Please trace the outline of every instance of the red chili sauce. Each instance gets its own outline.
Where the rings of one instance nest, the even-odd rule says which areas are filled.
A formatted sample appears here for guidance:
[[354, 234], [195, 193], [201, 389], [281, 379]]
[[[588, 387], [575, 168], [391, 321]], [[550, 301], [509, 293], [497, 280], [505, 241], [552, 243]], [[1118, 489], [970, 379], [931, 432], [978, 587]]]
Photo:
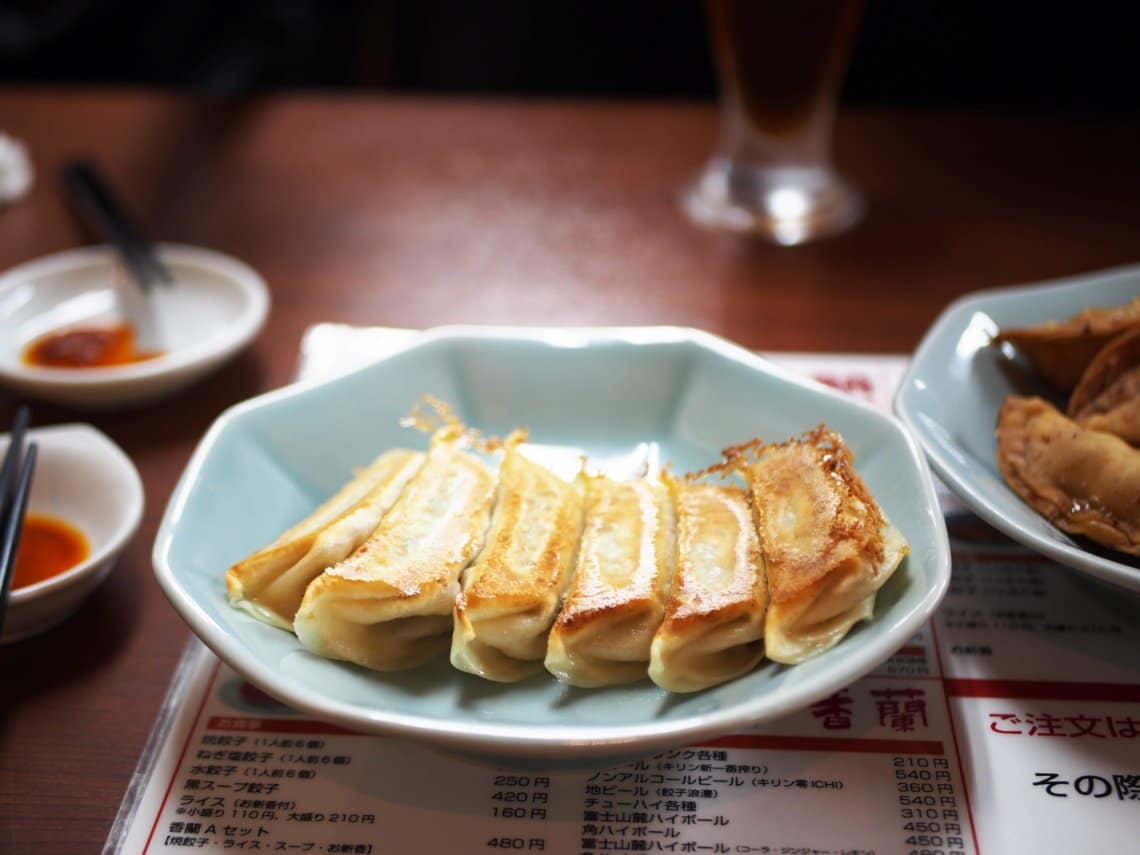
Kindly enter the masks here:
[[80, 530], [63, 520], [42, 514], [28, 513], [25, 520], [16, 555], [11, 588], [16, 589], [40, 582], [62, 573], [86, 559], [90, 551], [88, 540]]
[[36, 339], [26, 346], [22, 354], [23, 361], [30, 365], [60, 368], [92, 368], [124, 365], [154, 358], [161, 355], [161, 351], [140, 351], [136, 349], [134, 331], [127, 323], [115, 325], [71, 328], [47, 334]]

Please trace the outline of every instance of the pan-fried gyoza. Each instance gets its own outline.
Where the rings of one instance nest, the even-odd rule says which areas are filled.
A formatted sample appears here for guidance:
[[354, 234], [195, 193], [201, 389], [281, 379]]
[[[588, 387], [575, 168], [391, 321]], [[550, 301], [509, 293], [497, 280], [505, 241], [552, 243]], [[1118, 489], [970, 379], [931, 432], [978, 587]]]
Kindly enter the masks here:
[[677, 563], [672, 590], [666, 603], [664, 619], [652, 642], [649, 677], [660, 686], [674, 692], [691, 692], [721, 683], [752, 670], [763, 656], [764, 618], [769, 600], [764, 563], [746, 492], [739, 488], [705, 483], [677, 483], [675, 490], [677, 525]]
[[851, 455], [838, 434], [821, 427], [796, 440], [734, 447], [710, 472], [744, 480], [745, 487], [665, 474], [624, 480], [583, 473], [568, 482], [529, 457], [521, 431], [504, 441], [488, 440], [461, 425], [442, 404], [434, 407], [443, 418], [417, 418], [414, 426], [433, 432], [427, 453], [401, 449], [386, 451], [305, 520], [226, 572], [230, 601], [259, 619], [294, 632], [303, 646], [315, 654], [385, 672], [414, 667], [449, 650], [453, 667], [498, 683], [528, 679], [545, 670], [571, 686], [590, 688], [650, 679], [668, 691], [693, 692], [745, 675], [765, 658], [791, 665], [824, 652], [873, 611], [875, 596], [908, 551], [904, 538], [883, 513], [854, 469]]
[[1069, 392], [1076, 386], [1086, 368], [1102, 348], [1117, 335], [1140, 326], [1140, 296], [1125, 305], [1088, 308], [1064, 320], [1047, 322], [1033, 327], [1002, 328], [992, 341], [997, 345], [1008, 343], [1015, 347], [1042, 377], [1059, 390]]
[[581, 529], [583, 506], [581, 485], [568, 483], [514, 448], [508, 449], [500, 469], [497, 497], [485, 548], [464, 576], [462, 589], [455, 601], [453, 637], [450, 658], [456, 668], [494, 681], [513, 682], [541, 671], [547, 647], [547, 637], [569, 579]]
[[408, 450], [395, 448], [381, 455], [306, 518], [282, 534], [269, 545], [232, 566], [226, 573], [227, 593], [232, 604], [271, 624], [290, 630], [307, 586], [328, 567], [344, 559], [371, 534], [422, 464], [423, 454]]
[[1135, 500], [1140, 479], [1140, 300], [1140, 296], [1123, 305], [1088, 308], [1068, 319], [1025, 329], [1003, 329], [994, 342], [1012, 344], [1046, 380], [1068, 395], [1064, 413], [1040, 397], [1009, 394], [999, 410], [995, 431], [997, 466], [1006, 484], [1028, 505], [1061, 530], [1091, 539], [1103, 546], [1134, 556], [1140, 555], [1140, 508]]
[[859, 621], [872, 617], [876, 593], [895, 570], [908, 550], [902, 535], [883, 514], [853, 466], [851, 454], [838, 434], [821, 427], [799, 439], [751, 449], [756, 461], [744, 466], [766, 563], [770, 598], [764, 632], [766, 655], [774, 661], [794, 665], [833, 647]]
[[669, 489], [660, 480], [644, 479], [621, 482], [600, 476], [589, 478], [583, 529], [573, 576], [566, 600], [550, 632], [545, 662], [546, 668], [563, 682], [584, 688], [636, 681], [646, 676], [652, 640], [663, 616], [674, 564], [674, 514]]
[[997, 428], [997, 461], [1005, 481], [1021, 498], [1053, 524], [1067, 532], [1088, 536], [1103, 544], [1132, 555], [1140, 555], [1140, 453], [1116, 435], [1078, 425], [1040, 398], [1009, 396], [1000, 410]]
[[452, 633], [452, 613], [461, 573], [481, 551], [495, 488], [495, 475], [483, 462], [460, 448], [455, 434], [446, 428], [434, 436], [424, 464], [371, 536], [347, 558], [331, 567], [309, 585], [294, 622], [294, 630], [303, 645], [314, 653], [384, 671], [411, 667], [446, 649]]

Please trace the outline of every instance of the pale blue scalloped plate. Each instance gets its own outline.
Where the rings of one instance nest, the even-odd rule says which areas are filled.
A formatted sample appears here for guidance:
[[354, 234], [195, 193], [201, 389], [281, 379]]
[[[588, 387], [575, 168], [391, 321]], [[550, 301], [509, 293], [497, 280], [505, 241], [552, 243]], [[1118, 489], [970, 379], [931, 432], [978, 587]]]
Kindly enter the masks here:
[[[320, 385], [289, 388], [248, 401], [223, 414], [201, 442], [169, 503], [153, 552], [157, 578], [176, 609], [211, 649], [248, 679], [293, 708], [355, 730], [414, 738], [451, 751], [498, 758], [598, 764], [696, 741], [793, 712], [843, 687], [881, 663], [918, 631], [946, 591], [951, 567], [946, 533], [926, 464], [909, 434], [894, 418], [777, 367], [708, 333], [672, 328], [580, 329], [450, 328], [430, 331], [410, 346], [368, 367]], [[598, 690], [570, 689], [543, 675], [514, 686], [490, 683], [452, 670], [445, 660], [408, 672], [382, 674], [312, 656], [290, 634], [259, 623], [226, 603], [222, 574], [231, 563], [269, 541], [338, 486], [352, 470], [388, 446], [424, 445], [424, 437], [398, 426], [398, 421], [425, 392], [448, 400], [470, 425], [498, 435], [522, 424], [555, 459], [576, 448], [620, 470], [654, 455], [682, 470], [711, 464], [722, 447], [756, 436], [779, 440], [825, 422], [842, 433], [857, 456], [857, 468], [910, 543], [912, 552], [881, 592], [873, 619], [859, 626], [835, 649], [796, 668], [763, 663], [753, 674], [692, 695], [670, 695], [649, 682]]]
[[1130, 267], [1031, 285], [975, 292], [952, 303], [924, 337], [901, 383], [895, 401], [895, 412], [912, 428], [936, 473], [975, 513], [1014, 540], [1091, 578], [1140, 593], [1140, 569], [1122, 554], [1118, 559], [1086, 549], [1087, 542], [1075, 540], [1049, 523], [1006, 486], [997, 467], [995, 430], [998, 411], [1008, 394], [1037, 395], [1053, 400], [1063, 412], [1065, 403], [1013, 353], [990, 346], [990, 339], [999, 328], [1028, 326], [1069, 317], [1085, 308], [1125, 304], [1140, 294], [1140, 267]]

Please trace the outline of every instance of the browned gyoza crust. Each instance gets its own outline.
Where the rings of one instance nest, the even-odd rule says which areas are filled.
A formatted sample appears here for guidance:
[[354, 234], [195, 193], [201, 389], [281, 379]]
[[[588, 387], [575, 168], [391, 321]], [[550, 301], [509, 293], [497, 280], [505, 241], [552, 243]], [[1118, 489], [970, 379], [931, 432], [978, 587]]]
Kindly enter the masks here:
[[997, 463], [1006, 482], [1024, 501], [1062, 530], [1087, 537], [1112, 548], [1140, 556], [1140, 452], [1116, 436], [1077, 425], [1041, 398], [1010, 396], [1000, 410], [997, 427]]
[[1087, 367], [1070, 398], [1066, 414], [1082, 426], [1114, 434], [1135, 446], [1140, 446], [1140, 326], [1120, 334], [1106, 344]]
[[549, 635], [545, 667], [560, 680], [583, 688], [636, 681], [646, 676], [652, 639], [661, 622], [673, 575], [675, 527], [673, 503], [667, 487], [657, 478], [621, 482], [598, 476], [588, 479], [582, 534], [569, 591]]
[[649, 675], [657, 684], [670, 691], [692, 692], [751, 671], [763, 656], [763, 635], [768, 596], [762, 553], [746, 491], [733, 486], [679, 482], [673, 485], [677, 519], [676, 564], [672, 590], [665, 606], [665, 617], [651, 645]]
[[1009, 342], [1026, 358], [1038, 373], [1059, 390], [1070, 391], [1075, 387], [1085, 369], [1108, 341], [1123, 331], [1140, 326], [1140, 297], [1123, 306], [1087, 309], [1063, 321], [1054, 321], [1031, 327], [1003, 329], [994, 339], [995, 344]]
[[856, 622], [871, 617], [876, 593], [898, 566], [908, 549], [902, 534], [886, 518], [854, 468], [850, 452], [839, 434], [821, 427], [801, 438], [759, 448], [757, 461], [745, 468], [766, 565], [770, 600], [765, 622], [765, 646], [768, 659], [792, 665], [823, 652], [838, 643]]
[[423, 454], [405, 449], [393, 449], [382, 454], [306, 518], [282, 534], [271, 544], [234, 564], [226, 573], [227, 593], [231, 603], [265, 622], [290, 630], [308, 584], [328, 567], [344, 559], [364, 541], [399, 497], [406, 485], [422, 464]]
[[463, 576], [461, 592], [455, 601], [451, 661], [456, 668], [492, 680], [513, 683], [541, 670], [547, 647], [547, 636], [568, 583], [582, 526], [583, 504], [581, 485], [567, 482], [513, 448], [508, 451], [500, 469], [496, 501], [484, 549]]
[[377, 528], [350, 556], [324, 572], [308, 586], [294, 622], [294, 630], [302, 645], [321, 656], [348, 661], [380, 671], [397, 670], [414, 666], [447, 649], [452, 632], [452, 612], [461, 573], [481, 550], [490, 516], [496, 481], [495, 473], [478, 459], [462, 450], [454, 436], [442, 430], [434, 439], [422, 466]]

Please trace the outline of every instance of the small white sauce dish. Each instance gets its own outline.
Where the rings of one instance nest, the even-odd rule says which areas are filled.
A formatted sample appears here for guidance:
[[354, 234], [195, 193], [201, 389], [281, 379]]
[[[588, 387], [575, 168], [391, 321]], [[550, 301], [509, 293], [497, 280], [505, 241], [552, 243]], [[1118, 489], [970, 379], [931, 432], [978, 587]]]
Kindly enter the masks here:
[[[0, 643], [7, 643], [45, 631], [70, 616], [106, 577], [141, 521], [145, 498], [138, 472], [126, 454], [107, 436], [89, 425], [75, 423], [28, 430], [27, 441], [38, 443], [38, 454], [27, 512], [50, 516], [70, 523], [86, 536], [90, 549], [86, 560], [53, 577], [11, 591]], [[0, 435], [0, 456], [8, 449], [9, 435]]]
[[[86, 410], [105, 410], [143, 404], [173, 393], [216, 368], [250, 342], [263, 326], [269, 310], [269, 295], [263, 280], [252, 268], [226, 255], [200, 248], [162, 244], [158, 252], [176, 280], [172, 288], [156, 285], [147, 296], [125, 277], [112, 247], [99, 246], [68, 250], [24, 263], [0, 275], [0, 382], [28, 396]], [[116, 366], [77, 368], [57, 368], [29, 365], [23, 359], [23, 351], [31, 342], [47, 334], [70, 328], [101, 326], [128, 321], [137, 331], [139, 347], [163, 352], [152, 359]]]

